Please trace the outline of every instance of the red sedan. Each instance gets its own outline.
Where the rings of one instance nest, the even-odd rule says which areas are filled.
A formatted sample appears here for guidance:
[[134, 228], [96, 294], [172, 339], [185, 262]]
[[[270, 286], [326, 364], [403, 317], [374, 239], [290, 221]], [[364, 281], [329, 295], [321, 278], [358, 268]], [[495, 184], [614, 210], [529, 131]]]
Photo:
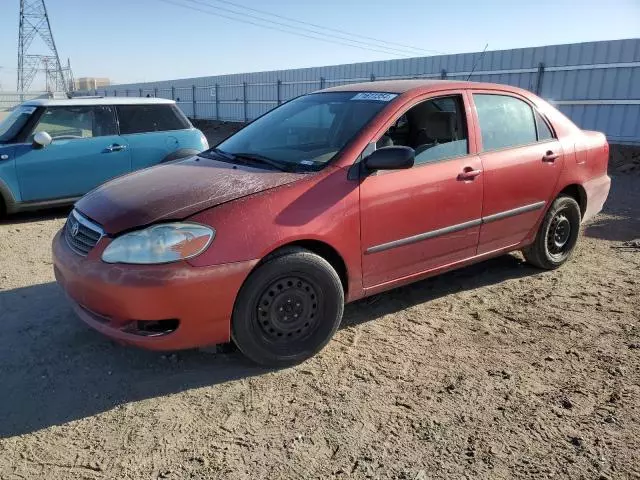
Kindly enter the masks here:
[[547, 102], [524, 90], [501, 85], [464, 82], [411, 80], [346, 85], [299, 97], [269, 112], [214, 148], [190, 158], [127, 175], [105, 184], [81, 199], [52, 243], [56, 278], [68, 294], [78, 315], [95, 329], [119, 341], [151, 349], [175, 350], [234, 341], [242, 352], [258, 363], [281, 366], [297, 363], [315, 354], [328, 342], [340, 324], [344, 303], [514, 250], [522, 250], [528, 262], [543, 269], [555, 269], [567, 261], [575, 247], [581, 223], [601, 210], [609, 191], [608, 144], [602, 133], [582, 131]]

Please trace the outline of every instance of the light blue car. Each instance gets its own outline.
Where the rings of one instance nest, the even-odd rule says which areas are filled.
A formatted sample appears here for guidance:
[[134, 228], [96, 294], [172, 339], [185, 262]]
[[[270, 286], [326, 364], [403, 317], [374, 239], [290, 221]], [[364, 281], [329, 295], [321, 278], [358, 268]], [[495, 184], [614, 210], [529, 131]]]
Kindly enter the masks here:
[[73, 203], [77, 199], [92, 189], [110, 179], [152, 165], [193, 155], [209, 148], [205, 136], [195, 128], [171, 100], [152, 98], [126, 98], [109, 97], [54, 100], [34, 100], [26, 102], [13, 110], [0, 125], [0, 214]]

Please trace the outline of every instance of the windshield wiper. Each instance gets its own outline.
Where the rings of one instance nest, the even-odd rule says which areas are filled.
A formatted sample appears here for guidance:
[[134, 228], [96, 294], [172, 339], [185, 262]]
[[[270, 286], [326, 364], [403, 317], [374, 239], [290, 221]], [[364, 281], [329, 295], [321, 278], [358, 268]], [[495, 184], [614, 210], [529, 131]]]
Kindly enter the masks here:
[[221, 157], [226, 160], [235, 162], [239, 161], [243, 164], [247, 165], [250, 163], [260, 163], [268, 165], [282, 171], [293, 172], [292, 165], [287, 162], [278, 161], [262, 155], [248, 152], [246, 153], [235, 153], [235, 154], [221, 150], [217, 148], [213, 148], [200, 154], [207, 154], [219, 157]]
[[234, 160], [234, 155], [216, 148], [212, 148], [210, 149], [200, 153], [200, 155], [206, 154], [211, 155], [211, 154], [220, 156], [226, 159], [230, 160]]
[[262, 155], [253, 153], [235, 153], [233, 157], [269, 165], [281, 171], [285, 171], [289, 172], [293, 171], [290, 163], [286, 162], [278, 161]]

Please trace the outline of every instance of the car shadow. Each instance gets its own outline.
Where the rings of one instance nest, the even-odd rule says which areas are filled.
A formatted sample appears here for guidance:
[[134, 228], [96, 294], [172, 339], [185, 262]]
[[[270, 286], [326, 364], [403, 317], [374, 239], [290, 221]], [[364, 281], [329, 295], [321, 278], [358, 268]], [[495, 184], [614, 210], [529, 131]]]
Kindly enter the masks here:
[[58, 207], [41, 210], [26, 212], [22, 212], [9, 215], [2, 217], [0, 215], [0, 225], [14, 225], [57, 219], [63, 219], [68, 216], [73, 207], [69, 204], [68, 206]]
[[597, 218], [585, 228], [584, 234], [587, 236], [604, 240], [618, 242], [627, 242], [633, 240], [640, 239], [640, 211], [634, 216], [621, 215], [609, 216], [602, 216]]
[[584, 228], [584, 236], [615, 242], [625, 242], [640, 239], [640, 191], [637, 187], [640, 177], [633, 175], [614, 175], [612, 179], [611, 189], [601, 215], [599, 215]]
[[532, 267], [515, 254], [508, 254], [436, 276], [354, 302], [346, 306], [341, 328], [355, 326], [405, 309], [417, 305], [465, 291], [471, 291], [489, 285], [495, 285], [507, 280], [525, 277], [542, 273], [542, 270]]
[[[53, 282], [0, 292], [0, 325], [4, 326], [0, 340], [0, 438], [15, 436], [94, 415], [133, 402], [263, 374], [272, 371], [253, 365], [235, 350], [228, 353], [208, 353], [198, 350], [183, 351], [175, 354], [166, 354], [122, 346], [105, 338], [76, 319], [61, 289]], [[507, 255], [347, 305], [342, 328], [353, 327], [408, 307], [464, 290], [472, 289], [539, 272], [512, 255]]]

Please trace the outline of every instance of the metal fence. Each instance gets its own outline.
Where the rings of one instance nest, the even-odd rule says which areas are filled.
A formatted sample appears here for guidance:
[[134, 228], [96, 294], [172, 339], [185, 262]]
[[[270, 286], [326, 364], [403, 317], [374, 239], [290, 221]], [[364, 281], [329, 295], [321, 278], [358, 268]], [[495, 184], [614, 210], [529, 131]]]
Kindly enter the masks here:
[[108, 96], [150, 96], [174, 99], [187, 116], [192, 118], [242, 122], [250, 121], [289, 99], [327, 87], [358, 82], [413, 78], [444, 78], [499, 83], [517, 86], [535, 92], [555, 105], [583, 129], [604, 131], [612, 143], [640, 143], [640, 39], [610, 41], [537, 47], [508, 50], [413, 58], [321, 67], [226, 75], [113, 86], [86, 93]]
[[30, 92], [26, 93], [10, 92], [6, 92], [0, 91], [0, 112], [7, 111], [12, 109], [16, 106], [26, 101], [38, 98], [47, 98], [51, 95], [47, 92]]

